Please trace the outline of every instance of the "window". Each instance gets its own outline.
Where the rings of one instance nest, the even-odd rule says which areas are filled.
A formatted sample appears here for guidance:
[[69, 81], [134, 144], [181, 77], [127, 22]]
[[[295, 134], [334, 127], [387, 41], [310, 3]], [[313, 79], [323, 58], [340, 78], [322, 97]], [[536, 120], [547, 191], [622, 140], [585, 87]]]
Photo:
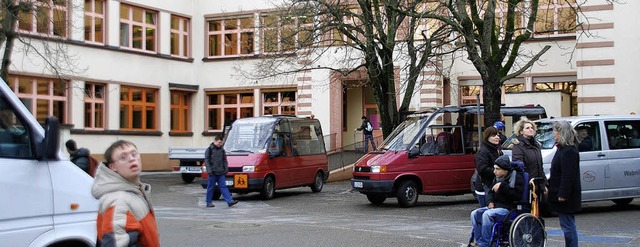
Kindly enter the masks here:
[[84, 25], [85, 41], [93, 43], [98, 43], [103, 44], [105, 37], [105, 0], [85, 0], [84, 9]]
[[325, 154], [325, 149], [324, 140], [322, 134], [319, 122], [316, 120], [289, 120], [290, 125], [292, 137], [293, 153], [297, 155], [310, 155]]
[[[578, 108], [577, 105], [577, 85], [576, 81], [571, 81], [549, 82], [544, 82], [545, 78], [541, 77], [539, 78], [534, 78], [533, 87], [535, 91], [560, 91], [566, 93], [570, 95], [570, 101], [571, 115], [576, 117]], [[539, 80], [541, 82], [535, 82]]]
[[271, 53], [285, 51], [292, 51], [295, 49], [312, 46], [313, 38], [312, 32], [314, 19], [312, 14], [301, 16], [283, 16], [275, 15], [263, 16], [261, 19], [261, 25], [263, 28], [263, 51], [266, 53]]
[[207, 113], [208, 111], [207, 121], [208, 131], [223, 131], [223, 127], [230, 126], [233, 121], [239, 118], [253, 117], [254, 107], [254, 97], [253, 92], [242, 92], [238, 93], [210, 94], [209, 93], [208, 98]]
[[5, 102], [4, 98], [0, 98], [0, 157], [11, 157], [24, 158], [32, 156], [30, 143], [31, 143], [29, 130], [22, 121], [21, 121], [7, 102]]
[[273, 115], [277, 114], [296, 115], [296, 90], [292, 91], [270, 92], [263, 92], [263, 115]]
[[156, 124], [157, 100], [157, 89], [146, 88], [125, 86], [121, 86], [120, 91], [120, 128], [124, 130], [156, 130], [157, 128]]
[[68, 33], [68, 4], [67, 0], [43, 0], [33, 1], [21, 0], [21, 2], [29, 2], [33, 4], [33, 8], [26, 11], [20, 11], [18, 18], [18, 29], [21, 31], [36, 34], [55, 36], [63, 37], [67, 37]]
[[523, 92], [524, 90], [524, 84], [520, 83], [516, 84], [504, 84], [504, 89], [505, 93], [519, 92]]
[[190, 132], [190, 94], [192, 93], [181, 91], [171, 91], [171, 132]]
[[220, 20], [213, 20], [208, 22], [208, 57], [214, 57], [228, 56], [251, 55], [254, 51], [254, 17], [245, 17], [243, 18], [239, 18]]
[[471, 85], [467, 86], [460, 86], [460, 99], [463, 105], [464, 104], [476, 104], [477, 102], [477, 96], [479, 93], [481, 98], [482, 96], [482, 87], [480, 86], [474, 85]]
[[20, 76], [10, 76], [8, 82], [18, 97], [37, 119], [39, 123], [43, 124], [46, 118], [51, 115], [57, 117], [61, 123], [67, 123], [66, 119], [67, 113], [67, 91], [69, 82], [61, 80], [57, 80], [45, 78], [28, 77]]
[[575, 129], [578, 135], [579, 142], [578, 147], [579, 152], [600, 151], [601, 149], [600, 131], [598, 122], [587, 122], [585, 123], [581, 123], [576, 126]]
[[157, 49], [156, 45], [157, 43], [157, 12], [138, 7], [121, 4], [120, 7], [120, 46], [144, 51], [155, 52]]
[[626, 121], [605, 121], [606, 128], [608, 141], [610, 149], [623, 149], [640, 148], [640, 121], [630, 120]]
[[106, 110], [105, 112], [106, 100], [106, 85], [104, 84], [86, 82], [84, 90], [85, 95], [84, 100], [85, 110], [84, 125], [86, 129], [104, 129], [105, 125], [105, 118]]
[[575, 35], [576, 20], [577, 14], [572, 6], [576, 6], [576, 0], [540, 0], [535, 24], [534, 25], [534, 35], [539, 36], [554, 36], [566, 34]]
[[185, 57], [190, 57], [190, 19], [183, 17], [172, 15], [171, 18], [171, 54], [176, 56]]

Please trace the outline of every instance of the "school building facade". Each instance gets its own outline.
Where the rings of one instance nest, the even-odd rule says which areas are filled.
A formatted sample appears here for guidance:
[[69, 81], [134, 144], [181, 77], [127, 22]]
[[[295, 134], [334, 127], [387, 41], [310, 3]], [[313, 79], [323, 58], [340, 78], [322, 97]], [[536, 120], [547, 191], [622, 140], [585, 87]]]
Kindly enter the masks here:
[[[98, 158], [114, 140], [125, 139], [135, 142], [141, 153], [145, 170], [168, 170], [177, 163], [168, 159], [168, 147], [205, 147], [234, 119], [272, 114], [292, 114], [315, 117], [320, 120], [329, 150], [351, 144], [359, 138], [353, 130], [359, 126], [361, 115], [368, 115], [378, 129], [376, 104], [370, 89], [363, 85], [368, 79], [362, 70], [345, 76], [326, 70], [305, 70], [286, 80], [281, 79], [250, 81], [240, 76], [237, 68], [248, 68], [266, 52], [278, 52], [281, 46], [267, 47], [262, 43], [265, 33], [287, 28], [282, 26], [262, 27], [269, 14], [274, 8], [268, 1], [256, 0], [213, 1], [202, 0], [180, 1], [130, 0], [50, 0], [37, 2], [55, 22], [48, 23], [35, 12], [23, 14], [16, 28], [31, 40], [28, 46], [17, 42], [12, 57], [8, 83], [40, 122], [48, 115], [57, 115], [65, 129], [61, 140], [75, 139], [79, 146], [86, 147]], [[525, 49], [538, 50], [547, 44], [552, 46], [531, 69], [520, 76], [504, 84], [504, 103], [509, 105], [542, 104], [552, 116], [599, 114], [627, 114], [640, 111], [640, 105], [633, 100], [640, 88], [632, 72], [640, 61], [640, 49], [635, 43], [640, 40], [638, 14], [640, 4], [630, 0], [623, 4], [611, 4], [604, 0], [589, 0], [580, 7], [582, 14], [576, 17], [583, 27], [575, 32], [536, 35], [525, 45]], [[482, 89], [480, 78], [470, 62], [452, 57], [442, 57], [439, 68], [425, 67], [411, 103], [411, 110], [448, 105], [475, 103]], [[62, 49], [64, 57], [57, 57], [56, 71], [34, 52], [33, 48], [44, 50]], [[559, 26], [563, 22], [564, 0], [550, 0], [547, 10]], [[397, 81], [402, 81], [403, 73], [397, 72]], [[297, 23], [309, 23], [296, 18]], [[310, 62], [301, 56], [300, 62]], [[462, 52], [456, 57], [467, 57]], [[373, 135], [382, 135], [377, 129]]]

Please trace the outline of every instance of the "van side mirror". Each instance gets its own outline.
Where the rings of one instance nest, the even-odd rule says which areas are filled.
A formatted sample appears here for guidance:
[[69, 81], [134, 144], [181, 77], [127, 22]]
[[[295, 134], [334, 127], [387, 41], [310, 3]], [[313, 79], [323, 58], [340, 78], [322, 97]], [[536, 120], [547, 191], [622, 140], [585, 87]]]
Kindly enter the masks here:
[[415, 146], [411, 148], [408, 153], [408, 157], [411, 158], [418, 156], [420, 154], [420, 150], [418, 146]]
[[45, 119], [44, 129], [45, 131], [45, 136], [43, 141], [41, 145], [42, 149], [41, 155], [43, 159], [48, 160], [55, 160], [59, 159], [60, 137], [60, 123], [58, 119], [54, 116], [50, 116]]

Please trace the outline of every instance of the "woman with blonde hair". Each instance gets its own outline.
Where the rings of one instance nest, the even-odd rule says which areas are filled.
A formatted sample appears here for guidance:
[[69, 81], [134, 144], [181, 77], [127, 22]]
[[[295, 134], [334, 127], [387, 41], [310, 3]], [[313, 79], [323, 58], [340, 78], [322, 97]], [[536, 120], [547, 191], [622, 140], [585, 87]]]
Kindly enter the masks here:
[[513, 140], [512, 157], [512, 161], [520, 161], [524, 163], [526, 170], [531, 178], [543, 178], [546, 185], [546, 177], [543, 168], [543, 162], [540, 148], [540, 144], [534, 137], [536, 133], [536, 126], [534, 122], [523, 116], [514, 126], [514, 132], [517, 137]]

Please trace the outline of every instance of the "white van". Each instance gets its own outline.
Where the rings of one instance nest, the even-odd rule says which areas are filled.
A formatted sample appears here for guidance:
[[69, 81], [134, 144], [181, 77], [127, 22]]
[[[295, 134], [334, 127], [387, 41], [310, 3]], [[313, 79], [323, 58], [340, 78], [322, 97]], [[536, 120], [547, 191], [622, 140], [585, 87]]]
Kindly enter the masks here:
[[[578, 147], [580, 154], [580, 170], [583, 202], [592, 201], [611, 200], [615, 203], [621, 205], [629, 204], [633, 199], [640, 196], [640, 116], [630, 115], [621, 116], [605, 115], [596, 115], [594, 116], [584, 116], [542, 119], [535, 121], [538, 129], [535, 137], [541, 144], [545, 173], [549, 176], [550, 164], [556, 150], [552, 127], [554, 122], [564, 120], [571, 122], [572, 126], [578, 131], [581, 141]], [[508, 147], [511, 141], [510, 137], [502, 147]]]
[[32, 114], [16, 96], [5, 82], [0, 79], [0, 201], [0, 246], [94, 246], [96, 239], [96, 219], [98, 202], [90, 193], [93, 182], [92, 178], [68, 160], [61, 160], [59, 121], [54, 117], [47, 118], [44, 126], [38, 123]]

